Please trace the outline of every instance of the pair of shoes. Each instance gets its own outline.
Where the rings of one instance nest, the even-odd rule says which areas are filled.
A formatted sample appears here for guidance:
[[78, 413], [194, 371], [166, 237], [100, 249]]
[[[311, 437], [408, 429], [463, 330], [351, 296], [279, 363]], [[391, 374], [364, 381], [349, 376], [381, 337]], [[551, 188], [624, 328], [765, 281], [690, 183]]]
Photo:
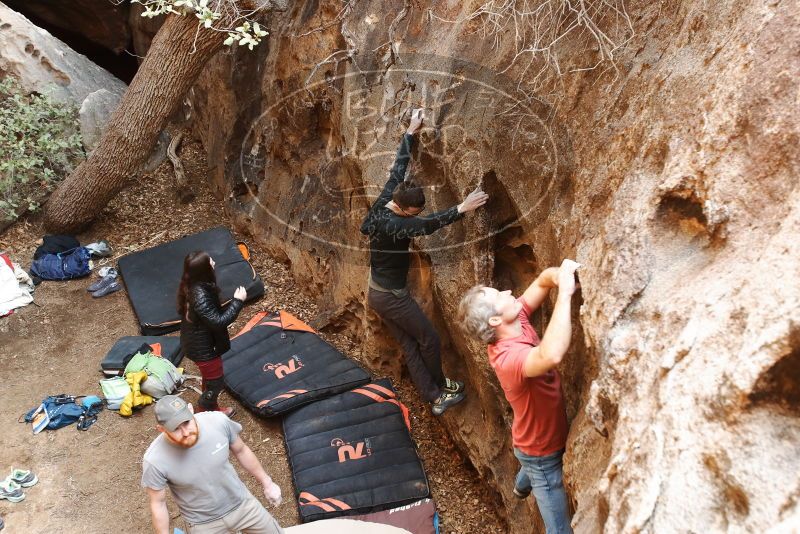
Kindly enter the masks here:
[[[109, 283], [92, 292], [92, 297], [95, 298], [103, 297], [109, 294], [113, 293], [122, 289], [122, 284], [116, 280], [112, 279]], [[105, 278], [102, 280], [106, 280]]]
[[97, 242], [91, 243], [85, 246], [93, 257], [108, 257], [112, 255], [113, 251], [107, 241], [103, 240]]
[[95, 292], [103, 289], [115, 281], [118, 277], [118, 273], [116, 269], [110, 266], [105, 266], [98, 270], [98, 275], [100, 279], [87, 287], [87, 291], [91, 292]]
[[465, 395], [463, 392], [453, 393], [444, 390], [437, 399], [433, 402], [432, 413], [437, 416], [441, 415], [449, 408], [459, 403], [465, 399]]
[[224, 407], [226, 408], [221, 408], [217, 411], [219, 411], [224, 414], [229, 418], [233, 417], [234, 416], [236, 412], [235, 408], [231, 407]]
[[449, 378], [445, 378], [445, 385], [442, 389], [446, 392], [451, 393], [459, 393], [465, 390], [465, 385], [462, 381], [453, 380]]
[[38, 478], [33, 472], [29, 470], [17, 469], [12, 469], [11, 474], [7, 478], [24, 488], [31, 487], [38, 483]]

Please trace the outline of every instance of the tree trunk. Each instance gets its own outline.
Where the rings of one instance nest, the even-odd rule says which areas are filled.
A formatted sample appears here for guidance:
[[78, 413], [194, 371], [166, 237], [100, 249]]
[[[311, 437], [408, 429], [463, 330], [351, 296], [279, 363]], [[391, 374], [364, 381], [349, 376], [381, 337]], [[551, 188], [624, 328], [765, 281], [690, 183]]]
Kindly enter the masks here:
[[226, 33], [202, 29], [198, 32], [198, 20], [193, 16], [170, 15], [156, 35], [145, 59], [110, 120], [96, 149], [53, 193], [47, 205], [45, 224], [50, 231], [74, 232], [89, 224], [124, 186], [127, 180], [135, 174], [147, 159], [167, 121], [196, 80], [206, 63], [223, 45]]

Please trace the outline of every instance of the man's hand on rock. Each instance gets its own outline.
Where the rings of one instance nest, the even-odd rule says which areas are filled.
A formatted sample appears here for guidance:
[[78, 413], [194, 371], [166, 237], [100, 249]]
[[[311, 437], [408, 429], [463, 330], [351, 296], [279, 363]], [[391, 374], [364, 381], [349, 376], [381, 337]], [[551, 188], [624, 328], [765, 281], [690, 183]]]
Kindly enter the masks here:
[[576, 290], [575, 272], [581, 265], [570, 259], [564, 259], [558, 271], [558, 275], [556, 280], [559, 290], [559, 295], [571, 296]]
[[458, 205], [458, 209], [459, 213], [466, 213], [474, 210], [482, 206], [487, 202], [489, 197], [487, 193], [483, 192], [480, 188], [477, 188], [469, 194], [462, 203]]
[[412, 110], [411, 119], [409, 126], [406, 133], [410, 135], [414, 135], [421, 129], [424, 119], [424, 111], [420, 108]]

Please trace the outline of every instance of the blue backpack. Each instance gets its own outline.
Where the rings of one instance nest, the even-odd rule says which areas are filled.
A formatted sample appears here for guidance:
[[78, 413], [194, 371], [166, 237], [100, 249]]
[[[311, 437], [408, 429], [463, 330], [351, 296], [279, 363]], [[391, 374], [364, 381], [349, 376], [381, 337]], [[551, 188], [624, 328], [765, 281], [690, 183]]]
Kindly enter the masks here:
[[77, 247], [77, 248], [57, 254], [45, 254], [41, 256], [33, 261], [30, 270], [31, 274], [45, 280], [65, 280], [77, 278], [90, 274], [90, 267], [89, 263], [91, 256], [89, 250], [85, 247]]
[[77, 397], [64, 394], [53, 396], [49, 396], [43, 399], [42, 403], [25, 414], [24, 419], [26, 423], [34, 422], [34, 434], [46, 428], [53, 430], [77, 423], [79, 430], [86, 430], [96, 419], [97, 414], [104, 408], [101, 399], [95, 396], [83, 397], [82, 405], [76, 404]]

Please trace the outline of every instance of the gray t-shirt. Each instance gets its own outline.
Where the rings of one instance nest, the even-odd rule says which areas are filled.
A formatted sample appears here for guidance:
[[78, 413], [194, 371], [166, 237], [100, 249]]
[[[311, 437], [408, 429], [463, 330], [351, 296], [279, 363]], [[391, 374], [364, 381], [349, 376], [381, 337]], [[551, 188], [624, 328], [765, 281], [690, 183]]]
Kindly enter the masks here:
[[169, 487], [185, 520], [191, 524], [206, 523], [220, 518], [241, 505], [248, 493], [247, 488], [239, 478], [229, 460], [229, 445], [234, 442], [243, 428], [220, 412], [203, 412], [195, 415], [199, 431], [198, 439], [194, 446], [186, 449], [170, 443], [163, 434], [159, 435], [148, 448], [143, 459], [143, 473], [141, 483], [142, 487], [160, 490]]

